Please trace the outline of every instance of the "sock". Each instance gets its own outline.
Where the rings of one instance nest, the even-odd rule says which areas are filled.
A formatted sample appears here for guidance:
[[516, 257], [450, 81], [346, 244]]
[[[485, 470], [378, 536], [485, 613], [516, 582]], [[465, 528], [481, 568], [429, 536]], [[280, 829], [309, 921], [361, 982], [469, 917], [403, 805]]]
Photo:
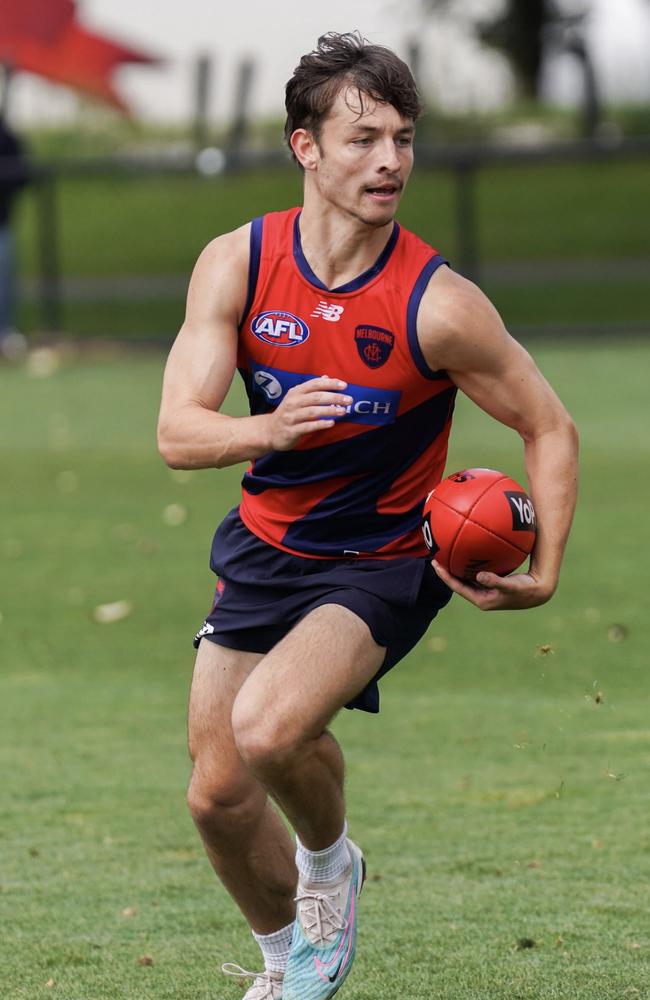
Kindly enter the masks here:
[[294, 923], [268, 935], [262, 935], [252, 932], [262, 952], [265, 964], [265, 970], [271, 972], [285, 972], [292, 939]]
[[305, 881], [319, 883], [331, 882], [341, 877], [349, 867], [351, 862], [350, 854], [346, 841], [348, 828], [346, 821], [343, 832], [336, 842], [328, 848], [318, 851], [311, 851], [304, 847], [297, 836], [296, 839], [297, 848], [296, 857], [296, 864], [300, 875]]

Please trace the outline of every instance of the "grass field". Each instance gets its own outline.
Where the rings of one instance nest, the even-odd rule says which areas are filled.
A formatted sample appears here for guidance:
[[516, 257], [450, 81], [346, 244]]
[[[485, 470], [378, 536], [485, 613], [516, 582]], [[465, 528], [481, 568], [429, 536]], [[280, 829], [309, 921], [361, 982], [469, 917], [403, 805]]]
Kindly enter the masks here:
[[[578, 279], [561, 269], [549, 282], [486, 280], [486, 289], [511, 325], [545, 322], [650, 322], [647, 276], [625, 271], [626, 260], [650, 258], [646, 218], [638, 207], [647, 202], [650, 191], [646, 162], [492, 167], [479, 172], [476, 189], [477, 235], [481, 260], [489, 262], [544, 263], [615, 261], [620, 265], [608, 272], [598, 268]], [[57, 186], [61, 275], [72, 278], [166, 275], [188, 277], [201, 248], [216, 235], [238, 227], [253, 216], [299, 203], [302, 182], [294, 169], [274, 169], [206, 180], [198, 177], [125, 176], [63, 179]], [[173, 334], [183, 316], [183, 295], [134, 302], [111, 288], [90, 304], [70, 298], [66, 304], [65, 329], [77, 334], [137, 336]], [[415, 171], [400, 207], [399, 221], [445, 253], [460, 268], [456, 226], [456, 185], [449, 172], [421, 170]], [[37, 218], [33, 194], [26, 194], [18, 216], [21, 259], [25, 276], [34, 276], [38, 270]], [[41, 321], [34, 303], [24, 303], [19, 320], [25, 330], [38, 329]]]
[[[583, 432], [583, 488], [561, 587], [551, 605], [525, 613], [484, 616], [456, 598], [415, 651], [384, 681], [382, 715], [343, 713], [334, 725], [347, 753], [350, 824], [369, 861], [357, 965], [341, 996], [354, 1000], [611, 1000], [650, 997], [648, 890], [650, 873], [647, 566], [650, 447], [646, 423], [648, 343], [540, 345], [535, 356], [571, 409]], [[193, 656], [189, 641], [210, 602], [212, 583], [207, 564], [211, 528], [236, 500], [241, 470], [172, 474], [156, 456], [153, 441], [162, 357], [134, 356], [70, 362], [48, 378], [30, 377], [23, 369], [0, 369], [0, 453], [4, 478], [0, 549], [1, 675], [0, 917], [3, 937], [0, 994], [8, 1000], [227, 1000], [242, 995], [217, 972], [222, 960], [258, 968], [257, 950], [228, 897], [215, 883], [182, 801], [188, 772], [184, 728], [185, 703]], [[523, 473], [518, 441], [467, 404], [460, 404], [448, 470], [472, 463]], [[111, 625], [92, 618], [97, 605], [128, 600], [131, 613]], [[233, 394], [231, 412], [240, 412], [241, 395]]]

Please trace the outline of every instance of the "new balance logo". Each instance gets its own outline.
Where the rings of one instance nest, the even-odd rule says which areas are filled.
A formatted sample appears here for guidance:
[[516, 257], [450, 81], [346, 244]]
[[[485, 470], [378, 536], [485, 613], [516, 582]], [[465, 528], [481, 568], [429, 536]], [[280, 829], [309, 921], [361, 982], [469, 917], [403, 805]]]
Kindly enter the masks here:
[[311, 317], [320, 317], [329, 322], [337, 322], [340, 320], [341, 316], [344, 311], [344, 307], [336, 304], [330, 304], [323, 300], [321, 300], [311, 314]]

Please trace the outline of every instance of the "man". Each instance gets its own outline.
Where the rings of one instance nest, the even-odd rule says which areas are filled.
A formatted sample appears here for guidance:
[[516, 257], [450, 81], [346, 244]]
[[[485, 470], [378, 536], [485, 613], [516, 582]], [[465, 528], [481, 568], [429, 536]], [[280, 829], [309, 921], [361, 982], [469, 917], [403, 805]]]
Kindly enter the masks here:
[[15, 329], [15, 266], [14, 239], [11, 227], [11, 213], [17, 193], [30, 181], [30, 171], [19, 139], [11, 129], [7, 121], [0, 115], [0, 355], [12, 359], [20, 358], [25, 352], [25, 337]]
[[[191, 281], [186, 318], [166, 369], [159, 432], [160, 451], [171, 467], [208, 468], [252, 461], [243, 479], [243, 501], [217, 529], [211, 555], [218, 582], [214, 608], [197, 637], [198, 652], [189, 707], [190, 749], [194, 766], [187, 799], [211, 862], [248, 921], [264, 955], [265, 971], [257, 974], [226, 964], [225, 972], [254, 979], [245, 1000], [324, 1000], [338, 991], [354, 958], [357, 902], [365, 873], [361, 851], [347, 836], [343, 795], [343, 757], [327, 726], [343, 705], [378, 711], [377, 678], [406, 654], [455, 590], [481, 609], [529, 608], [549, 600], [555, 588], [576, 498], [576, 433], [565, 410], [523, 349], [509, 337], [493, 307], [476, 287], [452, 271], [440, 255], [393, 221], [412, 164], [414, 124], [421, 108], [410, 71], [393, 53], [350, 34], [329, 33], [300, 63], [287, 86], [287, 141], [305, 177], [303, 210], [274, 213], [213, 241], [201, 254]], [[506, 578], [483, 572], [473, 587], [428, 564], [419, 526], [424, 497], [442, 475], [456, 388], [523, 437], [530, 486], [540, 525], [530, 571]], [[235, 419], [218, 412], [238, 366], [246, 384], [252, 415]], [[297, 833], [297, 851], [275, 807], [272, 799]]]

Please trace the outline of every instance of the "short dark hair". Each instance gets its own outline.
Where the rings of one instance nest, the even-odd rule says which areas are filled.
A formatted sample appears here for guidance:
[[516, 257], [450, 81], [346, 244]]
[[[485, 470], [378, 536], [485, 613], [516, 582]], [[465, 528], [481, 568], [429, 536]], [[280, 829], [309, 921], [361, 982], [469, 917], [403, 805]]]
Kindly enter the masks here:
[[410, 68], [391, 50], [383, 46], [371, 44], [356, 31], [348, 33], [329, 32], [319, 37], [316, 49], [302, 57], [286, 87], [285, 105], [287, 113], [284, 134], [288, 146], [292, 133], [299, 128], [308, 129], [318, 141], [322, 123], [342, 87], [347, 84], [357, 91], [362, 110], [364, 94], [379, 102], [392, 105], [402, 117], [415, 121], [424, 110]]

